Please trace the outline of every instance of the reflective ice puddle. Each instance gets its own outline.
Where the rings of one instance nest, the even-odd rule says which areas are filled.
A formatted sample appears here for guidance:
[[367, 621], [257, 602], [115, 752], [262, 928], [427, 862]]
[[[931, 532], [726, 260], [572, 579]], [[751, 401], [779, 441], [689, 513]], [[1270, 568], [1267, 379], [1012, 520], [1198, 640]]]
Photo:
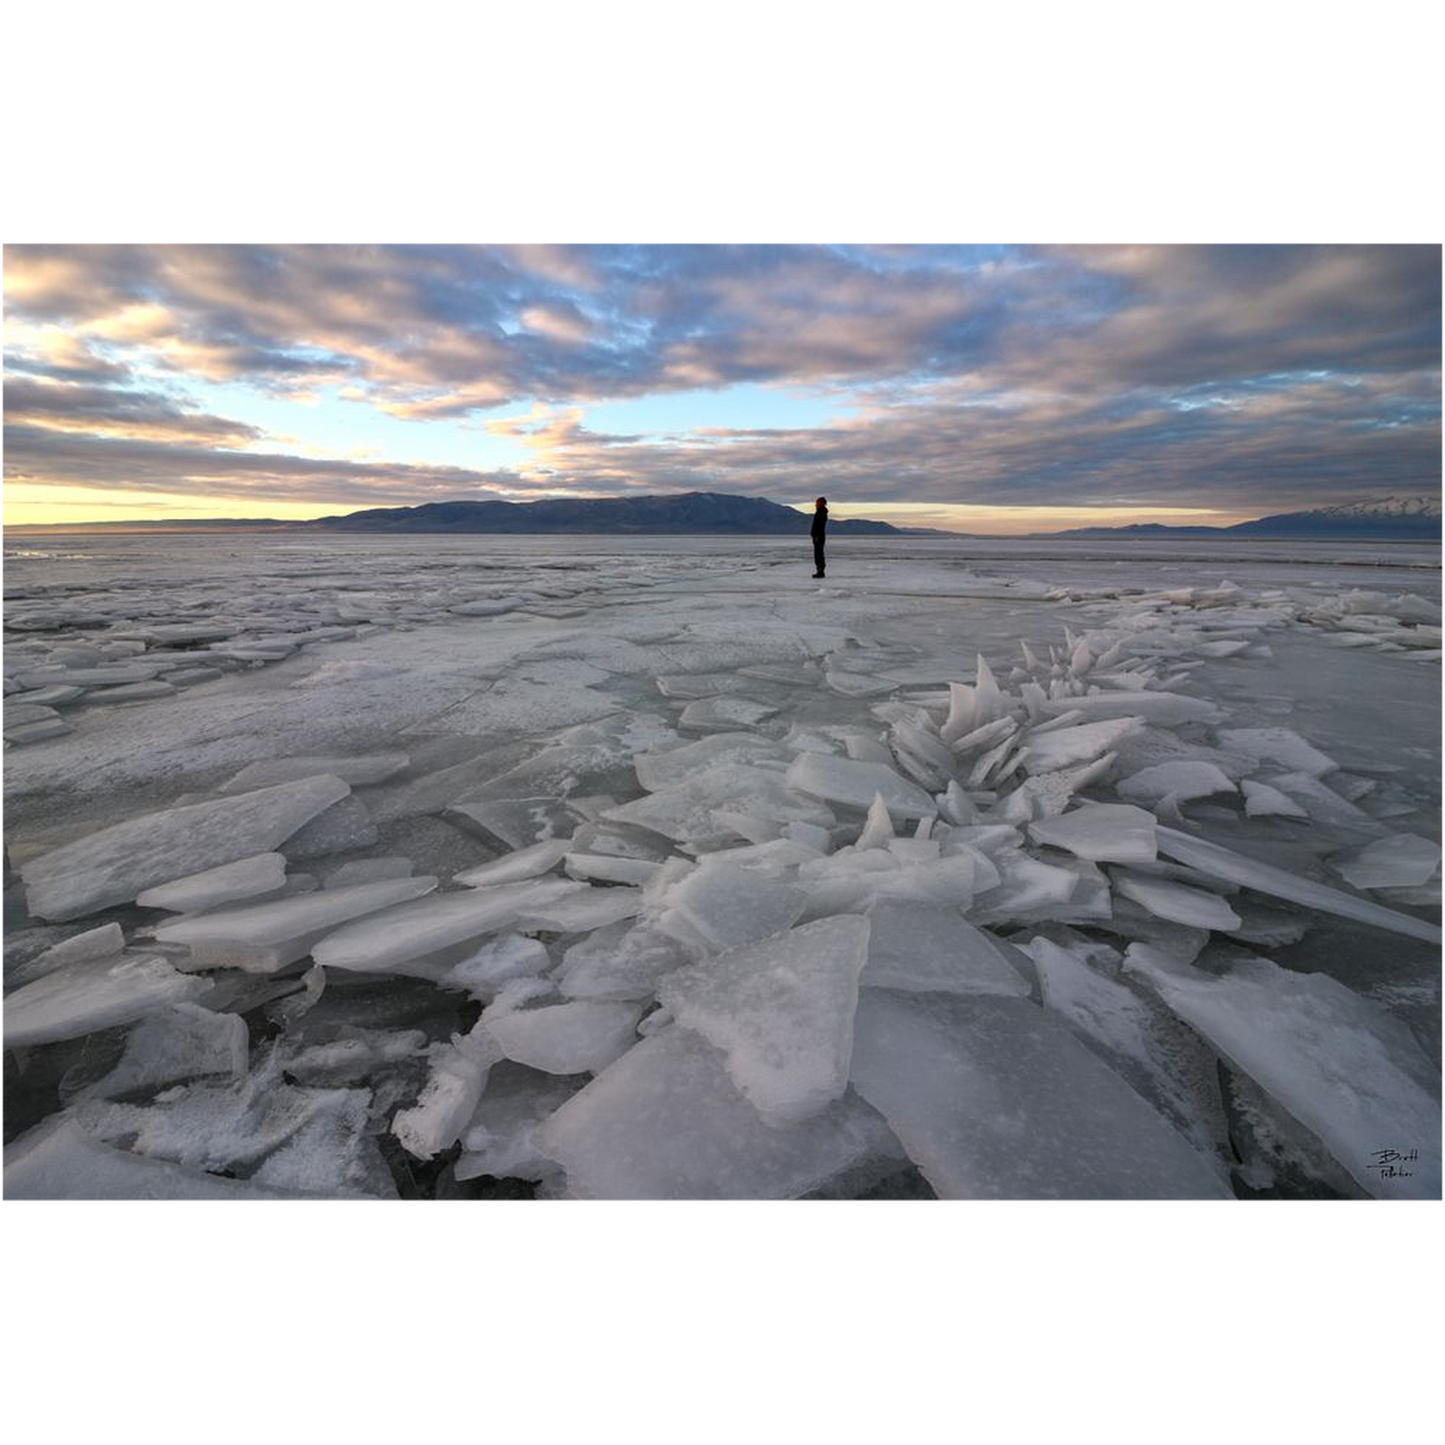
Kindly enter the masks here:
[[6, 1196], [17, 1198], [1080, 1198], [1439, 1197], [1439, 548], [1060, 544], [918, 539], [839, 543], [819, 584], [804, 545], [780, 539], [328, 538], [281, 536], [28, 538], [8, 551], [6, 585]]

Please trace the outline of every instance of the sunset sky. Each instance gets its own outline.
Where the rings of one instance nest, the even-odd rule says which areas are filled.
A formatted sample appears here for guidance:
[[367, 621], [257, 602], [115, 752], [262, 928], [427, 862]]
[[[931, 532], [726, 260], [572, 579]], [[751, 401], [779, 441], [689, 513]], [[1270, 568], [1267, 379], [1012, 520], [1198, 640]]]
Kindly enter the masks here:
[[511, 500], [711, 490], [801, 504], [826, 493], [835, 514], [993, 534], [1145, 521], [1228, 524], [1251, 516], [1440, 488], [1440, 251], [1438, 247], [372, 246], [5, 247], [5, 521], [9, 524], [190, 517], [310, 517], [371, 507], [488, 496]]

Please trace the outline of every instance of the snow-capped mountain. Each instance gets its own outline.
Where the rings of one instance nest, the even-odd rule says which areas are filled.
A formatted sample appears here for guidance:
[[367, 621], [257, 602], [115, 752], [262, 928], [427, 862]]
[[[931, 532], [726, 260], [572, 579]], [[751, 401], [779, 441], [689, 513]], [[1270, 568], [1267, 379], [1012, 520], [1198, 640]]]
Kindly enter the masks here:
[[1437, 495], [1420, 495], [1369, 499], [1317, 509], [1270, 515], [1226, 528], [1200, 526], [1172, 527], [1155, 524], [1137, 524], [1116, 528], [1089, 528], [1054, 534], [1085, 539], [1135, 537], [1151, 539], [1224, 538], [1228, 537], [1317, 540], [1440, 540], [1442, 523], [1441, 498]]

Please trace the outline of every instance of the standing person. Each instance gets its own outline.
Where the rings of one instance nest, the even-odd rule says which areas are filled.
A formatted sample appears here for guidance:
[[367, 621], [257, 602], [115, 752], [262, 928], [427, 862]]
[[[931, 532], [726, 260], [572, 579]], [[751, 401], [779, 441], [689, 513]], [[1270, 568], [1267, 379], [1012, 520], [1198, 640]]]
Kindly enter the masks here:
[[825, 539], [828, 516], [826, 497], [817, 497], [815, 504], [815, 511], [811, 525], [811, 534], [814, 552], [815, 568], [814, 579], [822, 579], [825, 575]]

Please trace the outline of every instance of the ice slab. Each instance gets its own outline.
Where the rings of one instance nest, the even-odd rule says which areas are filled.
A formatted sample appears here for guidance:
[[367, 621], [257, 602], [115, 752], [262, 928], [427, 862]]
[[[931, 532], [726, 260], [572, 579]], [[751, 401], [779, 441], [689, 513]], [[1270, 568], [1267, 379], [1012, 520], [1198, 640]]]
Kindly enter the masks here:
[[629, 824], [702, 848], [723, 846], [740, 836], [735, 829], [720, 822], [716, 813], [747, 814], [780, 825], [796, 821], [827, 828], [837, 821], [828, 806], [791, 791], [782, 774], [759, 767], [723, 763], [636, 800], [602, 811], [603, 819]]
[[182, 918], [159, 925], [154, 933], [158, 942], [184, 944], [191, 951], [185, 969], [232, 967], [255, 973], [273, 973], [306, 956], [317, 942], [341, 924], [423, 896], [437, 888], [435, 877], [403, 878], [315, 892]]
[[991, 936], [963, 919], [957, 910], [935, 905], [897, 902], [885, 899], [872, 904], [867, 913], [869, 928], [867, 960], [859, 979], [860, 986], [915, 992], [978, 993], [1027, 996], [1031, 988]]
[[32, 915], [57, 921], [83, 916], [112, 904], [129, 902], [151, 887], [277, 848], [303, 825], [349, 793], [349, 786], [336, 777], [321, 776], [141, 816], [102, 830], [27, 862], [21, 870], [27, 888], [27, 905]]
[[[315, 945], [311, 954], [318, 964], [364, 972], [391, 972], [399, 965], [488, 934], [515, 928], [522, 913], [532, 906], [573, 893], [586, 885], [561, 879], [526, 881], [445, 894], [408, 903], [344, 924]], [[447, 967], [460, 960], [454, 957]]]
[[577, 1000], [534, 1008], [513, 1010], [488, 1019], [489, 1030], [506, 1058], [550, 1074], [569, 1075], [600, 1072], [637, 1043], [636, 1027], [644, 1009], [636, 1003]]
[[455, 1177], [461, 1181], [484, 1176], [542, 1181], [558, 1173], [558, 1166], [542, 1154], [534, 1139], [539, 1126], [580, 1090], [586, 1080], [551, 1075], [506, 1061], [492, 1069], [479, 1103], [462, 1136], [463, 1153], [455, 1165]]
[[1229, 931], [1241, 926], [1240, 916], [1218, 895], [1167, 879], [1116, 869], [1113, 875], [1113, 885], [1117, 891], [1158, 917], [1193, 928]]
[[297, 830], [282, 847], [289, 862], [324, 857], [334, 853], [369, 847], [378, 841], [378, 831], [366, 806], [354, 795], [343, 798]]
[[407, 1152], [420, 1159], [429, 1159], [456, 1142], [471, 1118], [487, 1080], [490, 1068], [504, 1056], [488, 1029], [479, 1022], [467, 1035], [455, 1035], [449, 1043], [436, 1046], [432, 1052], [429, 1077], [415, 1106], [397, 1113], [392, 1123], [392, 1133]]
[[1027, 736], [1027, 767], [1030, 774], [1047, 773], [1080, 764], [1088, 764], [1115, 746], [1120, 740], [1142, 729], [1142, 721], [1135, 716], [1074, 725], [1041, 734], [1032, 730]]
[[[124, 946], [124, 934], [118, 923], [112, 923], [86, 930], [52, 946], [23, 966], [23, 978], [27, 981], [52, 972], [66, 965], [100, 958], [106, 958], [121, 952]], [[11, 981], [12, 975], [7, 975], [7, 984]]]
[[936, 815], [936, 804], [928, 794], [884, 765], [850, 760], [830, 755], [808, 753], [799, 757], [787, 771], [787, 787], [829, 803], [836, 803], [862, 810], [868, 810], [878, 796], [891, 814], [903, 819], [927, 818]]
[[1028, 824], [1028, 833], [1037, 843], [1064, 849], [1086, 860], [1126, 863], [1153, 862], [1157, 855], [1155, 840], [1156, 821], [1152, 814], [1128, 804], [1085, 804], [1073, 811]]
[[473, 997], [489, 1002], [505, 983], [514, 978], [537, 976], [550, 970], [551, 958], [543, 942], [512, 932], [488, 943], [455, 965], [442, 981], [445, 985], [465, 988]]
[[227, 1178], [111, 1147], [93, 1138], [68, 1115], [56, 1115], [4, 1148], [4, 1193], [6, 1199], [171, 1200], [237, 1200], [299, 1198], [291, 1191], [267, 1187], [248, 1180]]
[[790, 928], [803, 913], [808, 897], [803, 891], [724, 861], [698, 867], [668, 892], [667, 907], [658, 924], [662, 932], [674, 932], [670, 919], [682, 924], [682, 939], [698, 938], [713, 949], [725, 949], [752, 942]]
[[208, 983], [180, 972], [162, 957], [138, 953], [68, 964], [16, 990], [5, 998], [3, 1013], [5, 1047], [17, 1047], [79, 1037], [96, 1030], [131, 1022], [150, 1013], [207, 992]]
[[1305, 808], [1286, 794], [1258, 780], [1246, 779], [1240, 783], [1245, 799], [1245, 812], [1247, 817], [1266, 816], [1281, 816], [1297, 818], [1305, 818], [1309, 816]]
[[353, 787], [380, 783], [409, 766], [409, 755], [400, 752], [359, 756], [315, 756], [272, 759], [250, 764], [218, 789], [223, 793], [232, 793], [324, 774], [338, 777]]
[[606, 1001], [624, 1001], [651, 998], [663, 976], [692, 961], [692, 954], [676, 939], [648, 924], [624, 920], [595, 930], [587, 938], [571, 946], [563, 956], [559, 985], [565, 997]]
[[1044, 1005], [1064, 1018], [1129, 1085], [1164, 1114], [1192, 1144], [1219, 1167], [1223, 1184], [1229, 1156], [1227, 1123], [1214, 1052], [1154, 998], [1102, 973], [1077, 952], [1038, 936], [1024, 946], [1034, 961]]
[[1215, 1167], [1066, 1028], [1028, 1000], [867, 990], [859, 998], [851, 1076], [854, 1088], [880, 1111], [939, 1197], [1017, 1199], [1228, 1198]]
[[1440, 927], [1353, 896], [1178, 831], [1161, 827], [1156, 831], [1160, 852], [1212, 877], [1244, 885], [1256, 891], [1278, 897], [1321, 911], [1352, 919], [1437, 944], [1442, 942]]
[[1415, 834], [1402, 834], [1378, 840], [1357, 851], [1330, 860], [1330, 866], [1355, 887], [1365, 889], [1411, 887], [1426, 884], [1440, 868], [1441, 852], [1440, 845]]
[[1168, 691], [1113, 691], [1048, 700], [1039, 705], [1043, 717], [1054, 717], [1076, 710], [1084, 720], [1095, 721], [1135, 716], [1154, 726], [1172, 727], [1188, 722], [1218, 722], [1223, 715], [1220, 709], [1208, 700]]
[[865, 919], [850, 916], [824, 919], [724, 953], [668, 975], [659, 986], [657, 997], [679, 1022], [724, 1051], [731, 1079], [770, 1124], [796, 1123], [822, 1110], [845, 1090], [860, 972], [868, 959], [869, 926]]
[[801, 1124], [780, 1128], [766, 1124], [730, 1079], [722, 1054], [698, 1035], [675, 1024], [642, 1040], [549, 1118], [535, 1136], [541, 1150], [566, 1170], [566, 1191], [574, 1197], [604, 1199], [785, 1199], [798, 1197], [863, 1159], [897, 1156], [897, 1144], [875, 1111], [850, 1094]]
[[108, 1099], [148, 1090], [152, 1092], [177, 1081], [216, 1076], [238, 1079], [246, 1073], [248, 1053], [248, 1031], [245, 1023], [237, 1014], [217, 1013], [184, 1001], [143, 1018], [130, 1032], [118, 1065], [85, 1092], [88, 1097]]
[[383, 856], [356, 860], [342, 865], [327, 878], [325, 886], [332, 889], [407, 877], [412, 875], [414, 866], [411, 859], [401, 856]]
[[778, 712], [778, 708], [740, 695], [707, 698], [689, 702], [682, 712], [680, 719], [681, 726], [701, 730], [709, 729], [726, 730], [753, 726]]
[[[1263, 958], [1241, 957], [1225, 975], [1215, 975], [1172, 960], [1144, 946], [1131, 947], [1124, 966], [1147, 981], [1175, 1011], [1316, 1136], [1364, 1189], [1379, 1198], [1441, 1198], [1439, 1076], [1404, 1025], [1324, 974], [1293, 973]], [[1390, 1174], [1384, 1151], [1418, 1151], [1419, 1157]]]
[[562, 933], [585, 932], [636, 916], [642, 909], [641, 889], [624, 885], [607, 887], [580, 885], [575, 892], [538, 900], [519, 913], [518, 927], [525, 930], [540, 930]]
[[747, 733], [721, 733], [682, 746], [639, 753], [633, 760], [637, 777], [642, 787], [652, 792], [680, 785], [699, 773], [721, 765], [753, 764], [762, 758], [781, 758], [789, 755], [777, 744]]
[[1232, 793], [1236, 791], [1235, 785], [1221, 769], [1208, 761], [1174, 761], [1147, 767], [1121, 780], [1115, 789], [1121, 797], [1135, 802], [1153, 803], [1171, 797], [1176, 803], [1221, 793]]
[[549, 839], [542, 842], [516, 850], [494, 861], [454, 875], [452, 882], [472, 887], [481, 887], [523, 880], [551, 872], [572, 847], [568, 839]]
[[174, 912], [196, 912], [225, 903], [274, 891], [284, 886], [286, 859], [281, 853], [268, 852], [193, 874], [141, 892], [134, 901], [142, 907], [163, 909]]
[[1222, 729], [1217, 736], [1224, 747], [1262, 761], [1270, 761], [1290, 770], [1320, 776], [1337, 768], [1335, 761], [1314, 747], [1292, 730], [1281, 727]]

